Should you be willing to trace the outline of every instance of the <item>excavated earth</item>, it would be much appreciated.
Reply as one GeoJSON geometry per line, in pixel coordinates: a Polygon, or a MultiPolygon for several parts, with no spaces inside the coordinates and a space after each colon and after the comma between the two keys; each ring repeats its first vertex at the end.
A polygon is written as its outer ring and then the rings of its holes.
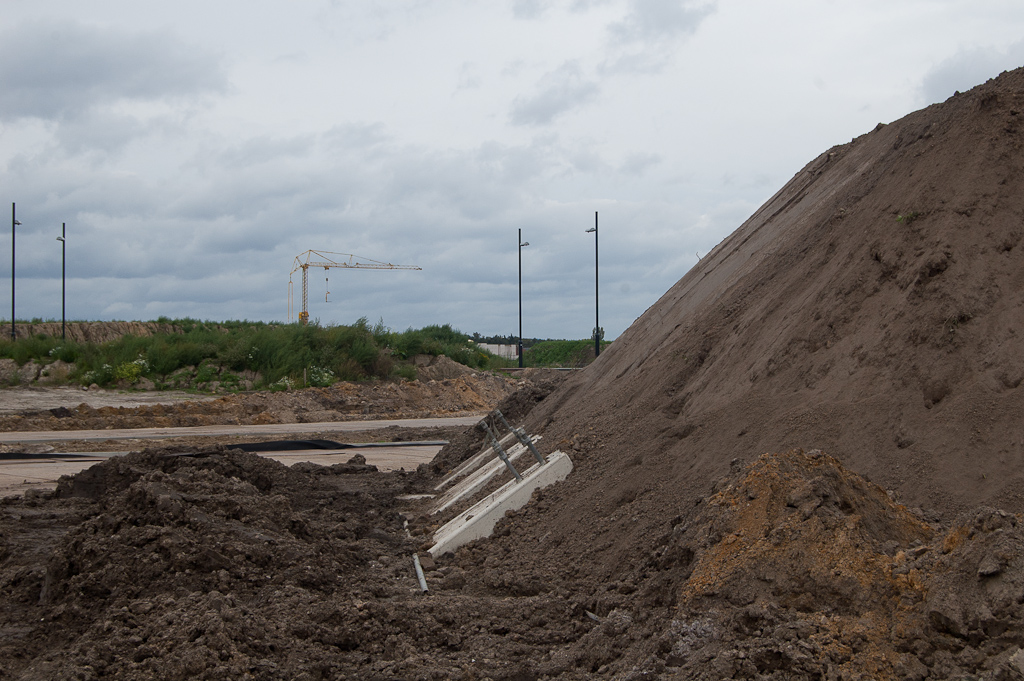
{"type": "Polygon", "coordinates": [[[589,367],[560,381],[528,383],[501,406],[541,439],[541,451],[568,451],[575,471],[499,522],[493,536],[424,563],[428,593],[418,589],[411,556],[430,546],[430,531],[442,521],[406,495],[430,492],[442,475],[480,448],[478,436],[467,430],[418,471],[381,474],[359,460],[331,467],[282,465],[228,448],[154,449],[110,460],[63,482],[56,493],[6,499],[0,507],[0,678],[229,679],[1024,679],[1024,421],[1024,130],[1024,71],[1019,69],[829,150],[814,160],[672,288],[589,367]]]}
{"type": "MultiPolygon", "coordinates": [[[[3,400],[5,408],[0,413],[0,431],[18,431],[104,429],[220,425],[257,425],[376,419],[391,419],[465,415],[485,412],[517,389],[517,380],[484,372],[476,372],[443,358],[436,366],[420,370],[428,376],[433,369],[439,378],[393,382],[339,382],[329,387],[297,390],[236,393],[215,398],[185,399],[178,392],[156,403],[118,406],[120,400],[133,404],[133,394],[71,390],[37,389],[18,391],[3,400]],[[9,407],[20,398],[23,403],[44,403],[56,405],[49,408],[27,408],[12,414],[9,407]]],[[[152,399],[160,393],[150,393],[147,398],[152,399]]]]}

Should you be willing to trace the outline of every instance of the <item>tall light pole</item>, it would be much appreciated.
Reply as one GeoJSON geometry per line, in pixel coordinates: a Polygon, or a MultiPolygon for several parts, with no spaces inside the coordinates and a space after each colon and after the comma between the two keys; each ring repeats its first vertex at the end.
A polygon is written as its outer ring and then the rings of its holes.
{"type": "Polygon", "coordinates": [[[529,242],[522,242],[521,229],[518,230],[519,274],[519,326],[518,349],[518,364],[519,368],[523,368],[523,349],[522,326],[522,248],[530,245],[529,242]]]}
{"type": "Polygon", "coordinates": [[[16,204],[12,202],[12,284],[11,295],[12,321],[11,334],[12,342],[16,340],[15,315],[15,260],[16,226],[22,224],[16,218],[16,204]]]}
{"type": "Polygon", "coordinates": [[[62,243],[62,341],[66,340],[66,334],[65,330],[66,322],[66,304],[66,242],[65,238],[66,234],[66,223],[62,223],[62,235],[56,239],[62,243]]]}
{"type": "Polygon", "coordinates": [[[598,212],[595,210],[595,226],[585,231],[588,233],[594,233],[595,237],[595,327],[593,331],[593,337],[595,344],[595,358],[599,356],[601,339],[603,335],[599,323],[599,304],[598,271],[598,212]]]}

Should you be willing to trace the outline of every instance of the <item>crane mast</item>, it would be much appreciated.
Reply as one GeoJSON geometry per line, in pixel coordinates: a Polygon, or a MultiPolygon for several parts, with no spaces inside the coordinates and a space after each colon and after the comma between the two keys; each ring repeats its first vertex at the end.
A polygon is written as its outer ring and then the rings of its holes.
{"type": "Polygon", "coordinates": [[[322,267],[326,271],[332,268],[363,269],[414,270],[422,270],[417,266],[405,266],[382,262],[350,254],[309,250],[295,257],[289,279],[288,304],[288,320],[292,321],[293,289],[292,275],[301,268],[302,274],[302,306],[299,315],[299,322],[303,325],[308,324],[308,268],[313,267],[322,267]],[[335,259],[338,255],[343,257],[335,259]]]}

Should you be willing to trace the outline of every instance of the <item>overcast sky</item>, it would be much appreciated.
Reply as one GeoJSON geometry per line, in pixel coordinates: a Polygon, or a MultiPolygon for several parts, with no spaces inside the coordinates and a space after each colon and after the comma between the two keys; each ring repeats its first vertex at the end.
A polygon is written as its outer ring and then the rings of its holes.
{"type": "MultiPolygon", "coordinates": [[[[350,323],[363,316],[397,330],[443,323],[481,334],[518,334],[518,229],[530,245],[522,249],[523,334],[527,337],[587,338],[594,325],[594,219],[599,212],[600,323],[612,340],[706,254],[818,153],[1024,63],[1024,5],[1018,0],[715,0],[505,0],[271,1],[4,0],[0,20],[0,308],[10,322],[10,224],[3,207],[17,203],[16,317],[61,318],[61,223],[67,223],[67,318],[141,320],[170,317],[288,321],[288,280],[296,256],[310,249],[420,267],[422,271],[309,270],[309,316],[323,324],[350,323]]],[[[302,272],[294,273],[296,309],[302,272]]]]}

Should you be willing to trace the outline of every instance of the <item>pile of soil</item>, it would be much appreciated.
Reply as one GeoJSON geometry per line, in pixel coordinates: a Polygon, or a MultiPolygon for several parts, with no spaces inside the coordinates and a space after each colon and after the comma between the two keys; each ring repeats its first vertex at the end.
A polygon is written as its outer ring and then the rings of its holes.
{"type": "MultiPolygon", "coordinates": [[[[949,522],[980,507],[1000,507],[1014,514],[1024,510],[1021,464],[1024,453],[1024,327],[1024,148],[1024,70],[1017,70],[830,150],[814,160],[741,227],[704,258],[585,371],[571,377],[528,416],[527,430],[544,434],[543,447],[569,451],[577,468],[567,481],[546,495],[546,512],[518,519],[509,531],[531,549],[507,565],[513,572],[539,565],[570,565],[580,584],[615,584],[633,572],[663,534],[667,517],[687,526],[698,520],[700,500],[717,480],[765,453],[797,448],[824,450],[933,522],[949,522]]],[[[972,645],[1015,646],[999,626],[971,638],[972,645]]],[[[920,658],[933,676],[944,679],[946,662],[920,658]]],[[[963,666],[993,664],[994,649],[981,653],[963,666]]],[[[810,559],[795,553],[793,571],[810,559]]]]}
{"type": "Polygon", "coordinates": [[[711,679],[1024,678],[1024,538],[1020,464],[1024,451],[1024,244],[1024,70],[1017,70],[830,150],[815,160],[680,281],[587,369],[520,399],[527,432],[543,435],[540,448],[569,452],[575,471],[499,522],[493,535],[432,561],[422,552],[429,592],[420,594],[410,558],[431,545],[423,502],[397,496],[431,490],[439,475],[479,447],[472,434],[414,473],[379,474],[357,460],[339,467],[287,467],[232,450],[146,452],[107,462],[64,483],[56,493],[3,500],[0,512],[0,594],[11,606],[0,612],[0,666],[12,678],[711,679]]]}
{"type": "Polygon", "coordinates": [[[219,448],[201,451],[154,450],[109,460],[63,482],[55,493],[0,501],[0,594],[7,606],[0,613],[0,661],[6,679],[358,678],[364,679],[811,678],[946,678],[967,673],[1012,680],[1024,672],[1024,561],[1020,553],[1024,530],[1017,517],[990,509],[962,516],[947,529],[928,523],[821,452],[768,455],[718,482],[719,491],[695,504],[692,519],[677,516],[613,579],[592,581],[583,566],[517,561],[536,546],[570,543],[579,526],[565,524],[544,538],[524,540],[516,525],[549,516],[558,496],[542,493],[500,524],[493,539],[468,545],[435,564],[422,553],[429,592],[419,590],[411,556],[428,545],[404,529],[409,503],[398,495],[423,492],[433,479],[424,473],[379,473],[356,457],[346,464],[286,466],[251,454],[219,448]]]}

